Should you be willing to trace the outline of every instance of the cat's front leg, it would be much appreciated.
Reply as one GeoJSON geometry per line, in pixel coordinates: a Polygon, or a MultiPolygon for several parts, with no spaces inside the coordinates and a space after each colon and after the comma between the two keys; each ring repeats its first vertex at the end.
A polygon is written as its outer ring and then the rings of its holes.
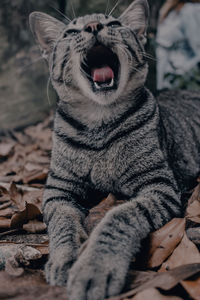
{"type": "Polygon", "coordinates": [[[120,293],[124,285],[126,276],[131,260],[139,251],[141,242],[150,232],[162,226],[174,216],[177,216],[180,212],[180,201],[179,196],[174,193],[174,197],[172,197],[159,189],[151,192],[151,186],[148,194],[144,192],[144,196],[140,196],[111,210],[99,224],[92,233],[87,247],[75,263],[70,271],[67,286],[67,293],[69,300],[100,300],[120,293]]]}
{"type": "Polygon", "coordinates": [[[76,259],[77,258],[78,250],[81,244],[87,237],[87,236],[81,224],[81,215],[79,211],[74,207],[66,202],[66,200],[62,200],[58,201],[56,200],[48,205],[51,207],[46,208],[45,217],[47,225],[48,223],[49,247],[49,259],[45,267],[45,271],[46,277],[47,282],[53,285],[65,286],[67,281],[68,275],[69,270],[76,259]],[[50,219],[47,221],[48,214],[50,219]]]}

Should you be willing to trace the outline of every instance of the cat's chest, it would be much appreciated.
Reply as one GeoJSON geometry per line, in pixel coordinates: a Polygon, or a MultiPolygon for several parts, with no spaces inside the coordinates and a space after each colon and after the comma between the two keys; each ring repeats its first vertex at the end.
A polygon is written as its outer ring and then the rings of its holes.
{"type": "Polygon", "coordinates": [[[119,167],[119,163],[118,159],[119,153],[119,147],[116,146],[116,147],[111,150],[105,152],[101,155],[95,158],[93,162],[90,177],[92,184],[98,189],[102,191],[114,192],[114,187],[116,180],[117,175],[117,171],[119,167]]]}

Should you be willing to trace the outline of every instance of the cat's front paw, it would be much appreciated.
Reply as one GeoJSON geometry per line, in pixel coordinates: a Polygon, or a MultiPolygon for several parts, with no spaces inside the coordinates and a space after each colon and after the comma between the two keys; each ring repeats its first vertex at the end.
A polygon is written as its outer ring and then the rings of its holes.
{"type": "Polygon", "coordinates": [[[75,259],[71,256],[68,253],[67,249],[63,248],[65,249],[57,249],[52,253],[50,254],[50,258],[46,264],[45,269],[46,280],[50,285],[55,286],[66,286],[69,270],[71,267],[75,259]]]}
{"type": "Polygon", "coordinates": [[[69,278],[67,284],[67,296],[69,300],[101,300],[107,297],[113,296],[119,294],[122,289],[124,284],[128,266],[126,259],[112,253],[103,253],[93,252],[85,254],[84,252],[75,263],[69,273],[69,278]]]}

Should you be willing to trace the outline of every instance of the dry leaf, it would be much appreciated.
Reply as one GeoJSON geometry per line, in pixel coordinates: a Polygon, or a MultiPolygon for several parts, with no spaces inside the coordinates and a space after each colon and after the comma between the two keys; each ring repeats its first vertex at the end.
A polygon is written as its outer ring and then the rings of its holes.
{"type": "Polygon", "coordinates": [[[162,295],[159,291],[154,288],[150,288],[137,294],[137,295],[132,298],[129,299],[132,300],[180,300],[183,299],[175,296],[166,296],[162,295]]]}
{"type": "MultiPolygon", "coordinates": [[[[149,274],[149,278],[148,280],[148,276],[146,276],[143,283],[141,283],[141,279],[139,285],[130,291],[127,292],[118,296],[109,298],[109,300],[121,300],[125,298],[133,296],[138,293],[147,289],[152,288],[160,288],[166,291],[171,289],[177,285],[180,282],[200,272],[200,265],[199,263],[197,264],[190,264],[181,266],[173,269],[169,271],[157,273],[155,271],[155,275],[149,274]]],[[[135,272],[135,278],[137,277],[140,272],[135,272]]]]}
{"type": "Polygon", "coordinates": [[[200,254],[196,246],[188,239],[186,234],[184,234],[184,236],[180,243],[166,262],[164,262],[160,270],[162,271],[169,270],[182,265],[194,263],[200,263],[200,254]]]}
{"type": "Polygon", "coordinates": [[[200,223],[200,201],[194,200],[188,207],[186,211],[186,217],[187,219],[192,221],[196,223],[200,223]]]}
{"type": "Polygon", "coordinates": [[[16,205],[19,210],[21,210],[25,209],[25,203],[22,198],[23,196],[21,191],[19,190],[14,182],[12,182],[10,186],[9,192],[10,194],[10,198],[14,205],[16,205]]]}
{"type": "Polygon", "coordinates": [[[6,157],[10,155],[12,153],[15,143],[8,141],[10,142],[1,142],[0,145],[0,158],[2,157],[6,157]]]}
{"type": "Polygon", "coordinates": [[[26,203],[26,206],[24,210],[16,213],[12,216],[11,221],[11,228],[18,228],[22,226],[22,225],[26,223],[30,220],[32,220],[40,216],[41,216],[41,212],[38,208],[38,207],[33,204],[29,203],[26,203]]]}
{"type": "Polygon", "coordinates": [[[46,226],[43,222],[36,220],[30,220],[27,224],[23,224],[23,229],[27,231],[28,232],[32,233],[36,233],[43,232],[45,229],[46,231],[46,226]]]}
{"type": "Polygon", "coordinates": [[[86,218],[84,222],[84,226],[85,226],[87,232],[90,233],[93,229],[101,220],[105,215],[107,211],[108,211],[115,206],[116,206],[125,202],[121,200],[117,200],[112,194],[109,194],[107,198],[103,199],[99,204],[91,209],[90,208],[89,214],[86,218]]]}
{"type": "Polygon", "coordinates": [[[150,247],[149,254],[148,267],[153,268],[158,266],[162,264],[165,259],[171,254],[177,245],[181,240],[183,236],[185,227],[185,219],[182,219],[176,218],[172,220],[167,224],[160,229],[150,235],[150,247]]]}
{"type": "Polygon", "coordinates": [[[192,280],[182,281],[181,283],[184,288],[188,293],[191,297],[191,298],[196,300],[200,300],[200,275],[199,278],[194,280],[192,280]]]}
{"type": "Polygon", "coordinates": [[[5,229],[10,228],[11,220],[7,218],[4,217],[0,217],[0,228],[7,228],[5,229]]]}
{"type": "Polygon", "coordinates": [[[200,203],[200,184],[198,184],[194,190],[194,192],[193,192],[191,197],[190,198],[188,202],[188,205],[190,205],[195,201],[199,201],[200,203]]]}
{"type": "Polygon", "coordinates": [[[12,208],[8,207],[9,208],[1,209],[0,212],[0,217],[11,217],[12,216],[14,212],[12,208]]]}

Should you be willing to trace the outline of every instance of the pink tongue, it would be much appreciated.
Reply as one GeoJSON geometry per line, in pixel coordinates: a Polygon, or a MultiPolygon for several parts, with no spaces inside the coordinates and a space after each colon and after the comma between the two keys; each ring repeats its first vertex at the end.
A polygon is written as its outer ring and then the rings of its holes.
{"type": "Polygon", "coordinates": [[[107,66],[100,68],[92,69],[92,76],[94,81],[97,82],[105,82],[113,79],[114,78],[114,74],[112,69],[108,66],[107,66]]]}

